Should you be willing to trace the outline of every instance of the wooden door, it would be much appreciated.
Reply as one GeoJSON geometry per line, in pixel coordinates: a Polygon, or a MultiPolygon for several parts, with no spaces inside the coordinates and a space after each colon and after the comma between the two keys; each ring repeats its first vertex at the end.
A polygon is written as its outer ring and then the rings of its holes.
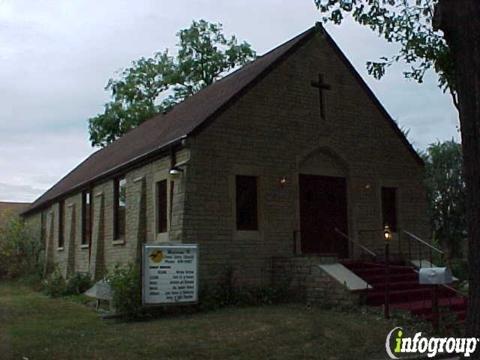
{"type": "Polygon", "coordinates": [[[347,218],[347,205],[346,182],[346,178],[311,175],[305,175],[301,174],[299,177],[300,195],[300,217],[302,248],[302,253],[309,254],[316,254],[335,255],[341,258],[348,258],[348,241],[337,233],[334,228],[337,228],[346,234],[348,233],[347,218]]]}

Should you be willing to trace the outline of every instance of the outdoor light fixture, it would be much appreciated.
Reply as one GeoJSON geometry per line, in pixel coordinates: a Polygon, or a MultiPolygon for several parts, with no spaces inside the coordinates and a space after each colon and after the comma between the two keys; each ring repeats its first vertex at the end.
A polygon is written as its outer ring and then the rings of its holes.
{"type": "Polygon", "coordinates": [[[188,163],[188,160],[180,162],[178,162],[172,161],[170,166],[171,166],[169,170],[169,175],[173,178],[177,178],[183,174],[185,172],[187,163],[188,163]]]}
{"type": "Polygon", "coordinates": [[[384,240],[388,242],[392,240],[392,233],[388,225],[385,225],[383,232],[384,238],[384,240]]]}
{"type": "Polygon", "coordinates": [[[383,235],[385,242],[385,289],[384,287],[385,294],[384,315],[386,319],[390,319],[390,288],[389,290],[390,285],[389,252],[389,246],[392,239],[392,233],[388,225],[385,225],[383,231],[383,235]]]}
{"type": "Polygon", "coordinates": [[[281,187],[284,187],[287,183],[287,179],[284,175],[284,177],[282,177],[279,179],[279,183],[281,187]]]}
{"type": "Polygon", "coordinates": [[[178,167],[174,167],[169,170],[169,174],[173,177],[177,177],[183,173],[184,171],[184,170],[178,167]]]}

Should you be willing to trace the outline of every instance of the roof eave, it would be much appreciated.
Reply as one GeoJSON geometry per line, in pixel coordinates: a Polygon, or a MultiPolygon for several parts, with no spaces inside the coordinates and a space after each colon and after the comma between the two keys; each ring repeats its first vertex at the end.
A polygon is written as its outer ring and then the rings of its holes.
{"type": "Polygon", "coordinates": [[[112,178],[130,168],[135,168],[141,165],[145,160],[159,156],[163,154],[167,149],[180,144],[181,146],[188,136],[187,135],[183,135],[153,150],[133,158],[117,166],[97,175],[94,177],[77,185],[69,190],[53,198],[27,209],[19,214],[22,216],[26,216],[43,209],[49,206],[56,201],[80,190],[88,187],[95,183],[107,180],[107,179],[112,178]]]}

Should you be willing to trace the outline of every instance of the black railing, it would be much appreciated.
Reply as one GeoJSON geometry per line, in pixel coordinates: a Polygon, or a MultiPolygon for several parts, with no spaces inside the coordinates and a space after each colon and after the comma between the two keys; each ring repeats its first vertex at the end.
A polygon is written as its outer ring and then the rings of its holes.
{"type": "Polygon", "coordinates": [[[415,240],[417,244],[419,244],[417,253],[419,262],[419,266],[421,269],[425,251],[428,256],[431,267],[434,263],[434,251],[441,258],[443,258],[445,254],[444,251],[436,247],[412,233],[408,231],[404,230],[403,232],[407,235],[408,242],[409,256],[409,260],[411,263],[413,259],[412,256],[412,249],[411,240],[415,240]]]}
{"type": "Polygon", "coordinates": [[[359,248],[374,258],[377,258],[377,254],[373,251],[369,249],[365,246],[360,243],[359,242],[352,239],[346,234],[337,228],[334,228],[334,231],[351,243],[359,248]]]}

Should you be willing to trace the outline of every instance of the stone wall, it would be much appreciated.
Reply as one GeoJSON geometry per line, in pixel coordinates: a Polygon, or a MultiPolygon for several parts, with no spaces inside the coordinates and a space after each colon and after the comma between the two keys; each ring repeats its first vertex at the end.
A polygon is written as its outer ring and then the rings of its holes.
{"type": "MultiPolygon", "coordinates": [[[[140,241],[152,243],[172,241],[181,241],[183,224],[184,177],[172,178],[168,174],[171,164],[171,160],[168,156],[125,173],[126,183],[126,228],[125,237],[121,239],[114,239],[113,231],[114,183],[113,179],[96,184],[91,189],[93,203],[92,242],[91,249],[88,244],[82,245],[82,191],[78,192],[65,198],[64,223],[64,248],[58,246],[59,236],[59,203],[55,203],[39,212],[28,216],[25,220],[32,225],[40,234],[42,213],[46,220],[46,228],[45,239],[47,263],[50,272],[56,265],[64,276],[68,276],[75,272],[88,272],[96,278],[100,278],[117,264],[126,264],[137,260],[139,253],[139,234],[145,234],[140,241]],[[168,206],[172,208],[168,234],[156,234],[155,219],[155,182],[164,178],[175,183],[173,197],[173,203],[168,206]],[[144,201],[140,202],[142,191],[144,192],[144,201]],[[141,219],[140,211],[143,211],[145,219],[141,219]],[[142,225],[146,229],[139,229],[142,225]]],[[[176,163],[183,163],[188,161],[189,153],[188,149],[182,149],[176,155],[176,163]]]]}
{"type": "Polygon", "coordinates": [[[323,270],[319,265],[324,264],[329,264],[337,262],[337,258],[332,258],[317,256],[298,256],[296,257],[281,257],[272,259],[272,283],[275,288],[286,289],[290,295],[291,299],[317,305],[338,306],[347,306],[357,304],[360,298],[360,293],[353,293],[323,270]]]}
{"type": "MultiPolygon", "coordinates": [[[[425,238],[428,233],[425,193],[422,182],[423,168],[402,141],[392,125],[338,56],[327,44],[322,35],[318,34],[246,93],[194,138],[190,140],[191,154],[186,183],[184,226],[184,241],[199,243],[201,256],[201,274],[203,281],[215,281],[226,267],[233,267],[243,282],[256,285],[270,284],[271,257],[294,257],[294,233],[300,231],[298,173],[329,174],[333,171],[342,171],[347,180],[348,202],[348,224],[350,237],[383,254],[381,196],[381,186],[398,187],[398,225],[425,238]],[[259,231],[237,231],[235,227],[235,175],[252,175],[258,177],[259,231]],[[333,88],[325,94],[326,120],[320,118],[318,90],[311,87],[311,81],[318,78],[318,73],[323,73],[326,82],[333,88]],[[280,184],[280,178],[286,178],[286,184],[280,184]]],[[[400,254],[403,235],[398,233],[396,243],[391,246],[392,254],[400,254]]],[[[359,256],[361,251],[351,245],[350,256],[359,256]]]]}
{"type": "Polygon", "coordinates": [[[359,304],[361,296],[360,292],[351,292],[342,284],[333,278],[317,265],[311,268],[311,273],[305,285],[306,296],[305,298],[307,303],[321,305],[346,307],[359,304]]]}

